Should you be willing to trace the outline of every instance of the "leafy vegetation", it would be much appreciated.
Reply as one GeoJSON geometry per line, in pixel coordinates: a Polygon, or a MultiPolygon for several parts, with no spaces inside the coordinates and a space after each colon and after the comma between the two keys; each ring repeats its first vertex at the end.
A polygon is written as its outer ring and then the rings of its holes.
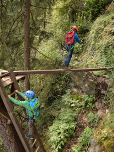
{"type": "Polygon", "coordinates": [[[105,117],[102,122],[98,129],[96,131],[94,135],[94,137],[95,135],[98,139],[99,144],[102,144],[103,145],[103,149],[104,147],[107,151],[111,152],[113,148],[114,142],[114,131],[113,129],[114,125],[113,120],[114,122],[114,115],[112,112],[111,114],[105,117]]]}
{"type": "Polygon", "coordinates": [[[88,145],[88,143],[92,134],[92,129],[87,126],[84,130],[84,132],[82,132],[82,137],[79,137],[78,140],[81,144],[82,145],[78,146],[77,145],[72,148],[75,152],[82,152],[80,151],[85,152],[86,149],[88,145]]]}
{"type": "Polygon", "coordinates": [[[91,125],[91,126],[95,126],[95,125],[97,118],[97,114],[92,114],[94,113],[90,112],[87,117],[88,117],[89,121],[91,125]]]}
{"type": "Polygon", "coordinates": [[[1,138],[1,135],[0,138],[0,150],[3,152],[7,152],[6,147],[5,149],[4,144],[1,138]]]}
{"type": "Polygon", "coordinates": [[[74,119],[76,119],[76,114],[74,113],[75,112],[69,109],[65,110],[67,109],[61,109],[61,112],[58,118],[55,119],[52,126],[49,127],[50,135],[50,141],[49,139],[52,148],[54,152],[58,152],[58,150],[62,149],[62,148],[67,141],[70,137],[75,135],[74,132],[76,126],[76,122],[74,122],[74,119]]]}
{"type": "Polygon", "coordinates": [[[91,19],[93,20],[97,17],[98,17],[99,14],[104,12],[105,7],[113,1],[111,0],[98,0],[100,1],[92,0],[86,0],[85,4],[85,8],[87,12],[87,14],[91,14],[91,19]]]}
{"type": "MultiPolygon", "coordinates": [[[[79,0],[59,0],[55,1],[49,0],[39,2],[33,0],[31,3],[30,36],[30,64],[32,70],[51,69],[61,69],[61,64],[67,56],[67,52],[62,50],[61,44],[65,45],[64,43],[65,35],[73,25],[77,25],[79,29],[78,34],[83,43],[81,44],[76,44],[74,50],[72,59],[69,65],[79,68],[83,68],[114,67],[114,31],[113,27],[114,23],[114,4],[108,9],[106,14],[100,15],[105,11],[104,8],[112,1],[108,0],[102,0],[98,1],[94,0],[86,0],[85,4],[79,0]]],[[[55,152],[64,151],[64,145],[69,142],[70,138],[74,136],[74,132],[77,126],[77,118],[79,113],[86,114],[92,128],[95,123],[97,115],[91,112],[95,107],[95,95],[80,95],[71,91],[71,86],[69,86],[70,81],[70,73],[64,73],[66,74],[34,75],[30,76],[31,88],[36,94],[41,104],[42,111],[40,117],[36,122],[36,125],[39,129],[40,135],[46,146],[45,147],[47,151],[50,149],[55,152]]],[[[24,45],[23,41],[24,37],[23,32],[24,17],[23,19],[24,5],[24,1],[15,1],[2,1],[0,8],[2,8],[1,12],[0,33],[1,50],[0,55],[0,67],[4,69],[23,70],[24,51],[23,53],[24,45]]],[[[114,128],[113,124],[114,100],[114,70],[106,70],[108,71],[92,72],[96,75],[100,75],[101,76],[105,74],[109,75],[111,79],[110,91],[108,94],[107,102],[110,106],[110,110],[112,113],[105,118],[101,123],[100,128],[97,128],[94,136],[97,136],[99,142],[106,150],[110,152],[114,144],[113,140],[114,128]]],[[[86,148],[93,130],[87,126],[82,133],[82,136],[78,138],[79,145],[75,145],[72,149],[76,152],[83,152],[86,148]]],[[[24,91],[23,81],[19,83],[22,91],[24,91]]],[[[3,144],[1,140],[1,145],[0,150],[3,151],[3,144]]]]}

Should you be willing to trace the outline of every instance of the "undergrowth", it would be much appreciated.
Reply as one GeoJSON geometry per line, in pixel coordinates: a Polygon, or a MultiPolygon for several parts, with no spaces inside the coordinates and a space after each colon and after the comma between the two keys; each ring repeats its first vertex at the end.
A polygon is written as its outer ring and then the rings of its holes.
{"type": "Polygon", "coordinates": [[[71,148],[75,151],[73,152],[85,152],[86,149],[88,145],[88,143],[92,134],[92,129],[87,126],[84,130],[84,132],[82,132],[82,136],[78,138],[78,142],[82,143],[80,144],[82,145],[76,145],[73,147],[71,148]]]}
{"type": "Polygon", "coordinates": [[[62,149],[64,145],[68,140],[70,137],[75,135],[74,131],[76,127],[76,123],[77,124],[74,120],[76,119],[76,115],[75,112],[70,109],[61,109],[61,112],[58,118],[55,119],[52,126],[49,127],[50,135],[50,141],[49,139],[52,148],[53,150],[51,151],[56,152],[58,152],[58,150],[62,149]]]}

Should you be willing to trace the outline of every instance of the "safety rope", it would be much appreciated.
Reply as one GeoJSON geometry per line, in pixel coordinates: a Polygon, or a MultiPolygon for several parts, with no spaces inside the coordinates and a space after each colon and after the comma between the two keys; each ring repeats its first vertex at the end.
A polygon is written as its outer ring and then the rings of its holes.
{"type": "Polygon", "coordinates": [[[17,110],[13,110],[13,113],[17,113],[21,121],[25,122],[29,120],[28,114],[27,117],[23,117],[17,110]],[[23,121],[23,119],[24,119],[24,120],[23,121]]]}
{"type": "MultiPolygon", "coordinates": [[[[106,98],[109,88],[110,84],[110,82],[109,82],[105,96],[101,106],[101,108],[96,121],[93,131],[94,132],[95,129],[98,122],[99,117],[102,109],[103,107],[104,102],[106,98]]],[[[88,143],[88,145],[86,151],[87,152],[90,144],[91,139],[93,134],[93,132],[90,137],[90,139],[88,143]]]]}
{"type": "Polygon", "coordinates": [[[106,13],[107,11],[110,7],[114,1],[114,0],[113,0],[109,6],[106,10],[105,13],[101,16],[103,17],[106,13]]]}

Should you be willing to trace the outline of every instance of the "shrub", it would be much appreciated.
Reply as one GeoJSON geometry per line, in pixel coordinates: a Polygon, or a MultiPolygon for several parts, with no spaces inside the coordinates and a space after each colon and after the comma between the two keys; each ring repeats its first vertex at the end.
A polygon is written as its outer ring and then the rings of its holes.
{"type": "Polygon", "coordinates": [[[88,109],[92,109],[96,106],[93,104],[93,102],[95,99],[95,95],[89,95],[91,96],[87,95],[83,95],[82,97],[84,104],[85,102],[85,107],[88,109]]]}
{"type": "Polygon", "coordinates": [[[97,115],[98,114],[92,114],[94,113],[90,112],[87,117],[88,117],[89,121],[92,127],[93,126],[94,126],[96,121],[97,115]]]}
{"type": "Polygon", "coordinates": [[[98,16],[105,8],[105,6],[109,4],[109,2],[110,4],[112,0],[86,0],[85,7],[86,10],[88,14],[91,14],[92,21],[93,20],[97,17],[98,17],[98,16]]]}
{"type": "Polygon", "coordinates": [[[55,122],[53,124],[50,128],[49,126],[50,136],[50,144],[54,152],[58,152],[58,150],[62,149],[63,146],[67,141],[69,137],[75,135],[74,131],[76,126],[76,122],[74,122],[74,121],[76,117],[76,114],[71,110],[69,109],[65,110],[67,109],[63,109],[62,108],[61,113],[57,119],[53,121],[55,122]]]}
{"type": "Polygon", "coordinates": [[[81,144],[80,146],[75,145],[72,149],[76,152],[84,152],[87,147],[89,141],[92,134],[92,129],[87,126],[84,130],[84,132],[82,132],[82,137],[79,137],[78,140],[81,144]]]}

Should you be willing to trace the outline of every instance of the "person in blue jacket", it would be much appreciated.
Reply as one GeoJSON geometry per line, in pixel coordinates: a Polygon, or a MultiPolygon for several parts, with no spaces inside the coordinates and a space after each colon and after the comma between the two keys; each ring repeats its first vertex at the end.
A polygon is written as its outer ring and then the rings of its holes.
{"type": "Polygon", "coordinates": [[[77,34],[78,30],[78,27],[77,26],[73,26],[71,29],[71,33],[72,32],[74,31],[75,35],[74,36],[74,44],[71,45],[70,43],[70,45],[66,44],[66,48],[68,53],[68,57],[67,58],[62,65],[63,67],[64,65],[65,69],[70,69],[68,67],[71,59],[72,57],[73,52],[74,48],[74,46],[76,43],[76,42],[80,43],[80,40],[77,34]]]}

